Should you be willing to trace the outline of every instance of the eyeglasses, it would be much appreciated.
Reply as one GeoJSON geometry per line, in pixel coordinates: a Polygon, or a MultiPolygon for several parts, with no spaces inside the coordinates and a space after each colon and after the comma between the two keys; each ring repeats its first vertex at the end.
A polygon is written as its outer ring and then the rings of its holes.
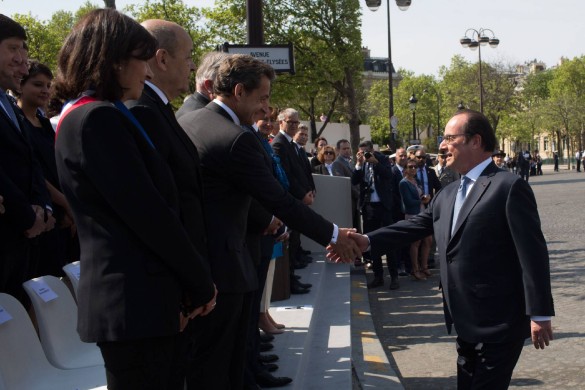
{"type": "Polygon", "coordinates": [[[443,142],[444,142],[448,145],[452,143],[457,137],[463,136],[467,135],[464,133],[461,133],[459,134],[444,135],[443,138],[443,142]]]}
{"type": "Polygon", "coordinates": [[[336,154],[332,151],[325,151],[324,154],[327,155],[333,155],[336,154]]]}
{"type": "Polygon", "coordinates": [[[424,156],[415,156],[416,159],[425,159],[426,157],[426,155],[422,155],[424,156]]]}
{"type": "Polygon", "coordinates": [[[417,169],[417,166],[407,166],[407,169],[417,169]]]}
{"type": "Polygon", "coordinates": [[[299,125],[300,122],[298,121],[287,120],[286,122],[285,120],[286,123],[294,126],[295,125],[299,125]]]}

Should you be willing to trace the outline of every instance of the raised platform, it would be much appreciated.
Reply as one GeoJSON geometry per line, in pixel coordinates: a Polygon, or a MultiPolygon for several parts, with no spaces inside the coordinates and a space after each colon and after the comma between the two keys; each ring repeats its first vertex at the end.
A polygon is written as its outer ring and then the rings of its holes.
{"type": "Polygon", "coordinates": [[[296,272],[302,276],[302,282],[314,284],[309,294],[292,295],[290,299],[273,303],[270,312],[274,319],[286,325],[285,333],[276,336],[274,353],[280,357],[279,370],[275,372],[275,376],[290,376],[294,381],[286,388],[303,389],[335,390],[368,388],[391,389],[403,389],[378,340],[371,319],[364,271],[352,270],[352,266],[343,264],[332,264],[325,261],[323,253],[313,253],[314,262],[306,268],[296,272]]]}

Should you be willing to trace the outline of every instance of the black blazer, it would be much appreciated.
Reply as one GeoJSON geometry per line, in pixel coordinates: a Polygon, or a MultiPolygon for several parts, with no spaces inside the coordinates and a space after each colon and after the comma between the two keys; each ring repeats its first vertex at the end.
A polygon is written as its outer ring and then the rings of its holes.
{"type": "Polygon", "coordinates": [[[56,159],[62,189],[72,208],[78,229],[81,251],[81,275],[78,292],[79,313],[78,318],[78,331],[83,341],[90,342],[126,340],[165,336],[179,333],[179,313],[181,300],[196,308],[212,299],[214,291],[209,268],[195,250],[179,218],[179,199],[172,173],[160,154],[148,144],[147,140],[132,123],[108,102],[92,102],[79,107],[62,119],[56,142],[56,159]]]}
{"type": "Polygon", "coordinates": [[[206,261],[207,249],[207,233],[204,221],[203,190],[198,151],[177,121],[170,107],[165,105],[153,89],[146,85],[140,100],[127,103],[132,112],[142,125],[153,141],[157,149],[171,169],[178,191],[181,220],[195,248],[202,257],[199,261],[206,261]]]}
{"type": "Polygon", "coordinates": [[[308,161],[305,157],[306,162],[299,156],[298,149],[294,143],[286,138],[280,131],[271,142],[274,153],[280,157],[282,166],[286,174],[289,181],[289,192],[296,198],[302,200],[307,193],[315,189],[311,184],[312,178],[312,171],[308,161]],[[311,175],[311,180],[308,179],[311,175]]]}
{"type": "Polygon", "coordinates": [[[187,99],[183,102],[182,106],[178,109],[175,115],[177,119],[189,112],[198,110],[206,106],[210,101],[207,97],[198,92],[196,92],[190,95],[189,95],[187,99]]]}
{"type": "Polygon", "coordinates": [[[403,178],[403,174],[396,164],[392,166],[393,179],[392,177],[392,197],[393,201],[392,206],[392,220],[396,222],[404,219],[405,215],[402,209],[402,200],[399,188],[400,183],[403,178]]]}
{"type": "MultiPolygon", "coordinates": [[[[379,162],[373,166],[374,180],[377,193],[383,206],[389,211],[391,211],[393,206],[393,179],[392,166],[387,156],[381,153],[374,151],[374,155],[379,162]]],[[[352,181],[352,185],[360,185],[360,207],[363,207],[365,194],[367,189],[367,184],[364,178],[365,163],[361,169],[354,170],[351,181],[352,181]]]]}
{"type": "Polygon", "coordinates": [[[209,255],[213,276],[219,291],[240,293],[256,289],[256,275],[250,256],[245,246],[245,240],[251,198],[258,200],[262,206],[282,220],[289,226],[300,231],[323,245],[327,245],[331,239],[333,228],[332,224],[324,219],[287,193],[273,175],[271,158],[266,152],[258,139],[251,131],[243,129],[234,123],[228,113],[212,101],[206,108],[186,114],[180,118],[179,122],[196,146],[200,154],[203,179],[205,190],[206,221],[209,234],[209,255]]]}
{"type": "Polygon", "coordinates": [[[3,242],[2,246],[7,247],[25,239],[24,232],[33,226],[35,219],[35,214],[30,205],[38,205],[44,208],[50,204],[50,198],[46,187],[45,180],[41,167],[33,151],[24,123],[24,118],[20,110],[16,107],[15,112],[21,131],[17,128],[4,110],[0,106],[0,166],[4,172],[2,180],[4,203],[6,211],[0,219],[0,238],[3,242]]]}
{"type": "Polygon", "coordinates": [[[434,232],[440,260],[441,282],[445,306],[445,318],[448,329],[454,323],[458,335],[465,341],[475,343],[481,342],[498,343],[524,339],[530,336],[529,316],[553,316],[554,310],[550,283],[549,260],[546,243],[541,230],[536,201],[529,185],[517,176],[499,169],[491,162],[472,187],[460,212],[454,233],[451,237],[451,223],[458,185],[449,185],[437,194],[426,210],[408,221],[402,221],[368,234],[372,247],[415,241],[434,232]]]}

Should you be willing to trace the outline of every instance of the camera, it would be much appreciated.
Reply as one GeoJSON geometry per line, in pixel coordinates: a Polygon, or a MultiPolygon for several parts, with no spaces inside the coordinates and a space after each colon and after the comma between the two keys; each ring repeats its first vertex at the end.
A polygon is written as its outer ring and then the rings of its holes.
{"type": "Polygon", "coordinates": [[[364,156],[366,160],[372,157],[372,153],[370,152],[366,152],[365,151],[364,156]]]}

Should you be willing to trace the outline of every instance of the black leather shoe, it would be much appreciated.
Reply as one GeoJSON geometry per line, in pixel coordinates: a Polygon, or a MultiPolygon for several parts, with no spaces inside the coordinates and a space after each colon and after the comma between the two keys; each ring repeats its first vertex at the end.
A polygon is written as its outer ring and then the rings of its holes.
{"type": "Polygon", "coordinates": [[[310,290],[308,289],[303,288],[299,286],[291,286],[290,290],[291,294],[305,294],[310,292],[310,290]]]}
{"type": "Polygon", "coordinates": [[[279,358],[277,355],[273,354],[260,354],[258,358],[258,361],[261,363],[273,363],[279,359],[279,358]]]}
{"type": "Polygon", "coordinates": [[[307,263],[302,263],[298,262],[300,263],[295,263],[294,265],[294,269],[303,269],[307,267],[307,263]]]}
{"type": "Polygon", "coordinates": [[[260,341],[264,343],[267,343],[273,341],[275,337],[273,335],[266,333],[262,331],[260,333],[260,341]]]}
{"type": "Polygon", "coordinates": [[[312,284],[308,283],[303,283],[299,281],[301,280],[291,280],[291,286],[299,287],[301,288],[308,289],[312,287],[312,284]]]}
{"type": "Polygon", "coordinates": [[[385,285],[384,284],[384,282],[382,278],[379,278],[375,277],[372,281],[367,284],[367,287],[370,288],[374,288],[385,285]]]}
{"type": "Polygon", "coordinates": [[[255,378],[258,385],[264,388],[267,387],[267,388],[278,387],[284,386],[292,382],[292,379],[288,377],[276,377],[271,374],[267,372],[262,372],[257,374],[256,374],[255,378]]]}
{"type": "Polygon", "coordinates": [[[395,278],[391,280],[389,287],[390,290],[394,290],[399,289],[400,286],[397,278],[395,278]]]}
{"type": "Polygon", "coordinates": [[[260,352],[266,352],[271,350],[274,348],[273,344],[266,342],[267,343],[261,342],[259,348],[260,352]]]}
{"type": "Polygon", "coordinates": [[[302,277],[299,275],[293,275],[294,278],[298,280],[302,277]]]}
{"type": "Polygon", "coordinates": [[[303,254],[308,255],[312,254],[311,253],[311,251],[307,250],[305,250],[301,248],[300,252],[303,254]]]}
{"type": "Polygon", "coordinates": [[[270,372],[274,372],[274,371],[278,370],[279,366],[277,364],[273,363],[259,363],[260,365],[260,369],[263,370],[270,372]]]}

